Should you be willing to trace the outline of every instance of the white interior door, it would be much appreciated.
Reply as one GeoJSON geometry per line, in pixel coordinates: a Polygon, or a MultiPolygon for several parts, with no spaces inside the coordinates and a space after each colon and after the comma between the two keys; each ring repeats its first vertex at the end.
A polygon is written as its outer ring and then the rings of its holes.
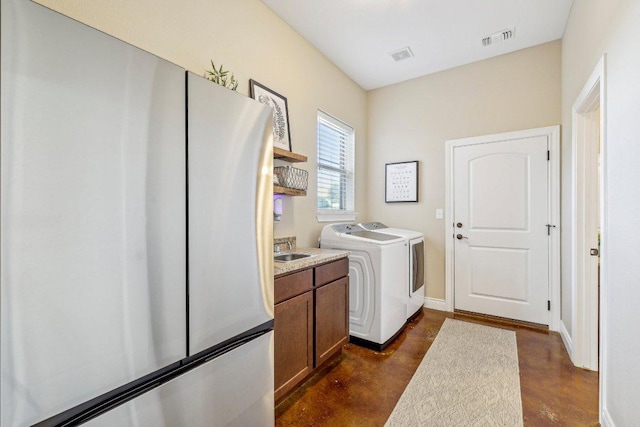
{"type": "Polygon", "coordinates": [[[454,305],[456,309],[549,325],[548,303],[549,297],[549,244],[547,223],[549,225],[548,140],[546,135],[454,147],[453,193],[454,211],[454,305]]]}

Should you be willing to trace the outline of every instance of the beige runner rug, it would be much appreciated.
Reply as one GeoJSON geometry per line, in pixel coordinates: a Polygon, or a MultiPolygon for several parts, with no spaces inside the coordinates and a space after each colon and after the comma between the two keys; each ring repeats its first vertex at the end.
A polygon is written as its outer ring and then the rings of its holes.
{"type": "Polygon", "coordinates": [[[436,338],[418,368],[385,425],[390,427],[429,426],[523,426],[517,350],[515,332],[451,319],[446,319],[436,338]]]}

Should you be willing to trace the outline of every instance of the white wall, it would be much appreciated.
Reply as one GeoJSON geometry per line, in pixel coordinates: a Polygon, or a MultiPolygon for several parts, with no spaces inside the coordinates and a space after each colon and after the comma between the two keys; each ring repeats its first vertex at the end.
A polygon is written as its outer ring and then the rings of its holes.
{"type": "Polygon", "coordinates": [[[426,280],[428,297],[443,299],[445,294],[445,250],[444,221],[435,219],[435,208],[444,208],[445,160],[445,140],[533,128],[560,124],[561,117],[560,86],[561,42],[556,41],[549,43],[371,91],[368,102],[369,116],[368,206],[369,220],[383,221],[386,225],[422,231],[426,238],[426,280]],[[385,204],[384,199],[384,163],[419,160],[419,203],[403,203],[385,204]]]}
{"type": "MultiPolygon", "coordinates": [[[[637,165],[640,158],[640,26],[640,2],[636,0],[615,0],[599,1],[575,0],[564,37],[562,57],[562,98],[564,141],[571,141],[571,107],[582,87],[603,53],[607,55],[607,81],[606,118],[607,146],[604,166],[607,181],[605,189],[608,196],[606,226],[603,255],[608,264],[603,264],[602,301],[602,349],[604,353],[601,358],[603,425],[629,426],[637,425],[640,414],[638,406],[638,385],[640,381],[640,339],[640,311],[637,306],[640,301],[640,264],[637,260],[637,238],[640,234],[640,185],[640,170],[637,165]]],[[[566,180],[570,175],[570,144],[565,143],[563,150],[563,175],[565,182],[563,198],[569,200],[566,180]]],[[[565,215],[565,226],[569,218],[565,215]]]]}
{"type": "Polygon", "coordinates": [[[199,75],[209,68],[211,59],[231,70],[240,81],[238,92],[248,94],[249,89],[248,80],[252,78],[286,97],[288,102],[293,151],[309,156],[309,162],[293,165],[309,171],[309,189],[307,197],[285,197],[283,220],[274,225],[274,237],[296,235],[301,246],[316,246],[321,225],[316,222],[315,173],[316,163],[316,113],[319,108],[339,118],[354,127],[356,132],[356,194],[356,209],[363,219],[366,214],[366,93],[298,34],[273,13],[260,0],[190,0],[186,2],[171,0],[107,0],[71,1],[39,0],[42,4],[175,63],[199,75]]]}

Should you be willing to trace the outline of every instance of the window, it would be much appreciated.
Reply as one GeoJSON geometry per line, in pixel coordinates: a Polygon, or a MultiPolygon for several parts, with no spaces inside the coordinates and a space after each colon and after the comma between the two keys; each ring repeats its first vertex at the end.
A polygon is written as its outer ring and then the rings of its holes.
{"type": "Polygon", "coordinates": [[[354,183],[354,129],[343,122],[321,111],[318,111],[317,138],[317,152],[318,156],[317,177],[317,205],[319,221],[346,220],[355,220],[354,203],[355,198],[354,183]]]}

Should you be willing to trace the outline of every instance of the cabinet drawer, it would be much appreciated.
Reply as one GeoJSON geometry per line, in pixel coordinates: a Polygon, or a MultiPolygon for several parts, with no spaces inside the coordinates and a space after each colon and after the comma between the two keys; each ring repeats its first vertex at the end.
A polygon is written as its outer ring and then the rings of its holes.
{"type": "Polygon", "coordinates": [[[343,277],[348,276],[349,266],[348,257],[332,262],[315,268],[315,286],[319,287],[343,277]]]}
{"type": "Polygon", "coordinates": [[[310,269],[302,271],[296,273],[274,279],[274,299],[276,304],[283,301],[313,289],[313,269],[310,269]]]}

